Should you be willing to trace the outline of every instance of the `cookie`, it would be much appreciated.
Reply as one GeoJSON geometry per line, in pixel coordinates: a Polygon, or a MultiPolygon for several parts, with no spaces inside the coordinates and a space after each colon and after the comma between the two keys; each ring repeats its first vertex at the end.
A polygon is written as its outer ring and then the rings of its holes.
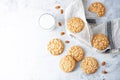
{"type": "Polygon", "coordinates": [[[74,67],[75,69],[75,63],[76,65],[75,61],[71,56],[67,55],[63,57],[62,57],[59,63],[59,66],[62,71],[67,72],[73,71],[74,67]]]}
{"type": "Polygon", "coordinates": [[[98,63],[96,59],[92,57],[85,57],[82,61],[80,65],[80,67],[84,73],[89,74],[95,73],[98,68],[98,63]]]}
{"type": "Polygon", "coordinates": [[[83,20],[77,17],[72,18],[68,19],[67,24],[67,28],[70,32],[74,33],[78,33],[78,32],[82,31],[83,27],[84,29],[84,24],[83,20]]]}
{"type": "Polygon", "coordinates": [[[91,4],[88,9],[90,12],[96,13],[97,16],[102,17],[105,13],[105,8],[103,4],[99,2],[95,2],[91,4]]]}
{"type": "Polygon", "coordinates": [[[92,41],[92,45],[93,47],[98,49],[99,50],[103,50],[107,48],[109,44],[109,41],[107,37],[103,34],[97,34],[93,36],[92,41]]]}
{"type": "Polygon", "coordinates": [[[84,52],[82,48],[79,46],[74,46],[70,47],[70,48],[67,53],[67,55],[69,55],[73,57],[76,61],[81,61],[82,60],[84,56],[84,52]]]}
{"type": "Polygon", "coordinates": [[[55,38],[51,40],[50,40],[47,46],[48,51],[53,55],[58,55],[62,53],[64,49],[64,47],[63,43],[60,39],[56,38],[55,38]]]}

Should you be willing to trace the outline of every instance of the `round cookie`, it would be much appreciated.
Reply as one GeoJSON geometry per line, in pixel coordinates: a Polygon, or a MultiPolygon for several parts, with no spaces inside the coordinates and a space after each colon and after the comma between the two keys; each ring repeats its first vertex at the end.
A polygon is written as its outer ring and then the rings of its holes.
{"type": "Polygon", "coordinates": [[[99,50],[103,50],[107,48],[109,44],[109,41],[107,37],[103,34],[97,34],[93,36],[92,41],[92,46],[98,49],[99,50]]]}
{"type": "Polygon", "coordinates": [[[88,9],[89,11],[97,14],[97,16],[102,17],[105,13],[105,8],[103,4],[99,2],[95,2],[91,4],[88,9]]]}
{"type": "Polygon", "coordinates": [[[79,32],[84,28],[84,24],[83,20],[77,17],[72,18],[68,19],[67,24],[67,28],[70,32],[74,33],[78,33],[79,32]]]}
{"type": "Polygon", "coordinates": [[[58,55],[62,53],[64,49],[64,47],[63,42],[59,39],[55,38],[51,40],[50,40],[47,46],[48,51],[53,55],[58,55]]]}
{"type": "Polygon", "coordinates": [[[82,60],[84,56],[84,52],[82,48],[79,46],[73,46],[71,47],[70,47],[67,53],[67,55],[69,55],[73,57],[76,61],[81,61],[82,60]]]}
{"type": "Polygon", "coordinates": [[[96,71],[98,68],[98,64],[97,60],[92,57],[85,57],[82,61],[80,65],[80,67],[84,73],[88,74],[92,74],[92,73],[96,72],[96,71]]]}
{"type": "Polygon", "coordinates": [[[59,66],[61,70],[65,72],[69,72],[73,70],[75,67],[75,63],[76,65],[75,61],[71,56],[67,55],[63,57],[62,57],[59,63],[59,66]]]}

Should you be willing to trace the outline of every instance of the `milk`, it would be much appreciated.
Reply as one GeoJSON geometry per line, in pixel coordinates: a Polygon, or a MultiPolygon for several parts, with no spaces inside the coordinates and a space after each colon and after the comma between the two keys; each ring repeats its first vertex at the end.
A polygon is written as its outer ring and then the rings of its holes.
{"type": "Polygon", "coordinates": [[[50,30],[54,29],[55,25],[55,19],[52,15],[48,14],[44,14],[40,17],[39,21],[41,29],[42,28],[46,30],[50,30]]]}

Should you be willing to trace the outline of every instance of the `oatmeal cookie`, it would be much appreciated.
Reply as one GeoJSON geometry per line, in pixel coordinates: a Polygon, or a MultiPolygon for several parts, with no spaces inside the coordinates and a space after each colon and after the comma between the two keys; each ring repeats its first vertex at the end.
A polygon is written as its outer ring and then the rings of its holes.
{"type": "Polygon", "coordinates": [[[81,61],[82,60],[84,56],[84,52],[82,48],[79,46],[74,46],[70,47],[70,48],[67,53],[67,55],[69,55],[73,57],[76,61],[81,61]]]}
{"type": "Polygon", "coordinates": [[[64,49],[64,45],[62,41],[60,39],[56,38],[55,38],[51,40],[50,40],[47,46],[48,51],[53,55],[58,55],[62,53],[64,49]]]}
{"type": "Polygon", "coordinates": [[[67,28],[70,32],[74,33],[78,33],[78,32],[82,31],[83,27],[84,29],[84,24],[83,20],[77,17],[72,18],[68,19],[67,24],[67,28]]]}
{"type": "Polygon", "coordinates": [[[105,8],[103,4],[99,2],[95,2],[91,4],[88,9],[89,11],[97,14],[97,16],[102,17],[105,13],[105,8]]]}
{"type": "Polygon", "coordinates": [[[62,57],[59,63],[59,66],[61,70],[65,72],[69,72],[73,70],[75,67],[75,63],[76,65],[75,61],[71,56],[67,55],[63,57],[62,57]]]}
{"type": "Polygon", "coordinates": [[[84,73],[89,74],[95,73],[98,68],[98,63],[96,59],[92,57],[85,57],[82,62],[81,61],[80,67],[84,73]]]}
{"type": "Polygon", "coordinates": [[[92,41],[92,46],[98,49],[99,50],[103,50],[107,48],[109,44],[109,41],[107,37],[103,34],[97,34],[93,36],[92,41]]]}

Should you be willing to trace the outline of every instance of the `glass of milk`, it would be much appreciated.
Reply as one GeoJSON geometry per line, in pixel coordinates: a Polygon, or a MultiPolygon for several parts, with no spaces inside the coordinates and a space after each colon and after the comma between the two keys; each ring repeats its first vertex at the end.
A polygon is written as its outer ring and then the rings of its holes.
{"type": "Polygon", "coordinates": [[[45,30],[49,30],[50,31],[54,29],[55,27],[55,22],[56,24],[54,16],[48,13],[45,13],[41,15],[39,19],[39,23],[41,28],[45,30]]]}

